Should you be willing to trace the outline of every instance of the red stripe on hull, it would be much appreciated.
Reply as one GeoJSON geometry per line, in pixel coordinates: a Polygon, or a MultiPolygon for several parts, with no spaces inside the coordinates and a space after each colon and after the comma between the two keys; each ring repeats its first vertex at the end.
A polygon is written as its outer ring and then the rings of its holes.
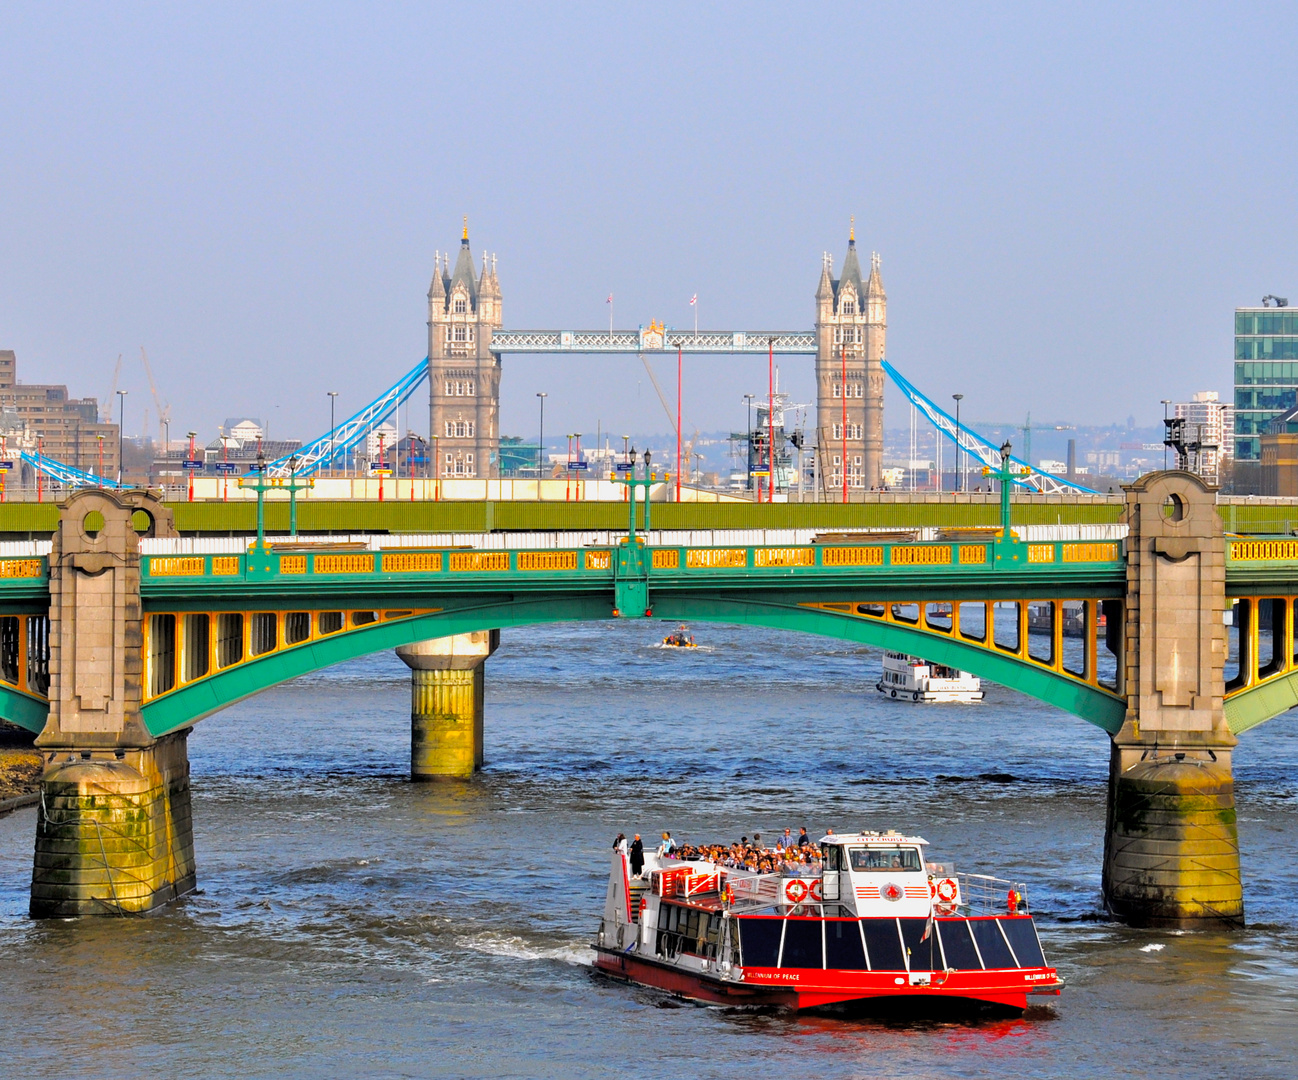
{"type": "Polygon", "coordinates": [[[964,971],[933,973],[938,985],[912,986],[906,973],[797,969],[747,969],[742,984],[725,981],[626,953],[597,949],[596,968],[607,975],[709,1003],[768,1006],[805,1009],[876,999],[905,999],[949,1002],[968,1001],[1024,1010],[1029,993],[1058,993],[1059,983],[1053,969],[1026,969],[1000,972],[964,971]]]}

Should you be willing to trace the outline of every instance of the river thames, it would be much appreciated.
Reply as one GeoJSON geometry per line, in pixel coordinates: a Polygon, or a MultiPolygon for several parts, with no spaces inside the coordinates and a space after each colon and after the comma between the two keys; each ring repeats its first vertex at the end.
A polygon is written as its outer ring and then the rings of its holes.
{"type": "Polygon", "coordinates": [[[723,626],[694,625],[700,651],[655,649],[665,625],[645,622],[512,629],[487,667],[485,771],[469,784],[413,785],[409,782],[409,673],[391,653],[368,658],[283,686],[201,722],[189,739],[200,893],[151,919],[32,922],[26,916],[34,827],[31,807],[0,820],[0,995],[8,1021],[3,1074],[44,1077],[609,1077],[924,1077],[1293,1076],[1298,1037],[1295,1012],[1298,960],[1298,725],[1282,717],[1244,736],[1234,759],[1249,929],[1234,934],[1134,931],[1103,921],[1098,907],[1108,737],[1084,722],[993,685],[981,706],[898,705],[874,692],[880,654],[852,644],[723,626]],[[589,948],[602,911],[609,845],[618,831],[723,841],[805,825],[812,834],[888,826],[919,833],[960,869],[1026,880],[1047,955],[1068,982],[1063,994],[1013,1020],[916,1024],[741,1012],[689,1005],[592,975],[589,948]]]}

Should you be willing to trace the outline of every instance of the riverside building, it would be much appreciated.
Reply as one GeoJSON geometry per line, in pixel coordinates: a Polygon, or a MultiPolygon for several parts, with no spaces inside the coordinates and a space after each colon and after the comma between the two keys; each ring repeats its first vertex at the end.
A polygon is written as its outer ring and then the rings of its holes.
{"type": "Polygon", "coordinates": [[[1236,461],[1242,464],[1259,462],[1261,455],[1260,441],[1270,422],[1298,404],[1298,310],[1287,308],[1287,302],[1277,301],[1278,306],[1243,307],[1235,309],[1234,448],[1236,461]]]}
{"type": "Polygon", "coordinates": [[[71,398],[66,385],[21,383],[16,376],[16,353],[12,350],[0,350],[0,407],[12,420],[7,426],[7,453],[15,453],[14,439],[21,449],[60,461],[78,468],[111,477],[116,475],[118,464],[118,425],[100,422],[99,402],[94,398],[71,398]]]}
{"type": "MultiPolygon", "coordinates": [[[[1222,403],[1216,391],[1204,391],[1193,395],[1190,402],[1175,403],[1173,416],[1186,420],[1187,438],[1213,448],[1200,451],[1198,472],[1212,483],[1220,483],[1222,462],[1234,457],[1235,435],[1235,406],[1231,403],[1222,403]]],[[[1116,467],[1116,454],[1112,463],[1116,467]]]]}

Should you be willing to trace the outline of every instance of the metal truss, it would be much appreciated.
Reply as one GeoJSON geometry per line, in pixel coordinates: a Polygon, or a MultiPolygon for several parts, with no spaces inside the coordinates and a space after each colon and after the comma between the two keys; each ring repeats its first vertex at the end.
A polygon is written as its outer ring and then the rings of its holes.
{"type": "MultiPolygon", "coordinates": [[[[937,406],[899,373],[886,359],[881,366],[911,403],[929,418],[935,427],[971,456],[992,469],[999,469],[1002,465],[1000,449],[963,424],[959,424],[948,414],[937,406]]],[[[1077,494],[1096,495],[1100,493],[1086,487],[1034,469],[1026,462],[1011,456],[1010,460],[1025,470],[1021,477],[1015,479],[1016,485],[1045,494],[1077,494]]]]}
{"type": "Polygon", "coordinates": [[[291,473],[295,476],[308,476],[343,455],[368,435],[370,431],[393,413],[428,376],[428,360],[426,356],[398,382],[369,404],[329,432],[291,454],[281,457],[267,464],[266,475],[270,477],[288,477],[290,473],[290,459],[297,458],[291,473]]]}
{"type": "Polygon", "coordinates": [[[20,454],[21,460],[36,470],[70,488],[84,487],[119,488],[124,486],[116,481],[105,479],[91,472],[81,470],[51,458],[22,451],[20,454]]]}
{"type": "Polygon", "coordinates": [[[633,331],[493,331],[489,349],[494,353],[635,353],[677,350],[678,344],[684,353],[738,354],[767,354],[770,347],[778,355],[815,355],[817,351],[815,331],[698,331],[663,327],[656,324],[633,331]]]}

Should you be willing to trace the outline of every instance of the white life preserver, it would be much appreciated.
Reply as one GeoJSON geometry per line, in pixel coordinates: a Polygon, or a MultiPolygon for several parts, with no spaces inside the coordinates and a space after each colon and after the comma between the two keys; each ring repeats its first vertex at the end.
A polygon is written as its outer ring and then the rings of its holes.
{"type": "Polygon", "coordinates": [[[808,889],[806,883],[799,879],[791,879],[786,883],[785,890],[785,895],[788,902],[796,905],[802,903],[808,894],[808,889]]]}
{"type": "Polygon", "coordinates": [[[816,879],[811,882],[809,892],[809,896],[812,901],[818,903],[823,902],[822,883],[821,879],[816,879]]]}
{"type": "Polygon", "coordinates": [[[937,899],[944,904],[951,904],[955,902],[958,896],[958,884],[953,878],[944,878],[936,884],[935,893],[937,899]]]}

